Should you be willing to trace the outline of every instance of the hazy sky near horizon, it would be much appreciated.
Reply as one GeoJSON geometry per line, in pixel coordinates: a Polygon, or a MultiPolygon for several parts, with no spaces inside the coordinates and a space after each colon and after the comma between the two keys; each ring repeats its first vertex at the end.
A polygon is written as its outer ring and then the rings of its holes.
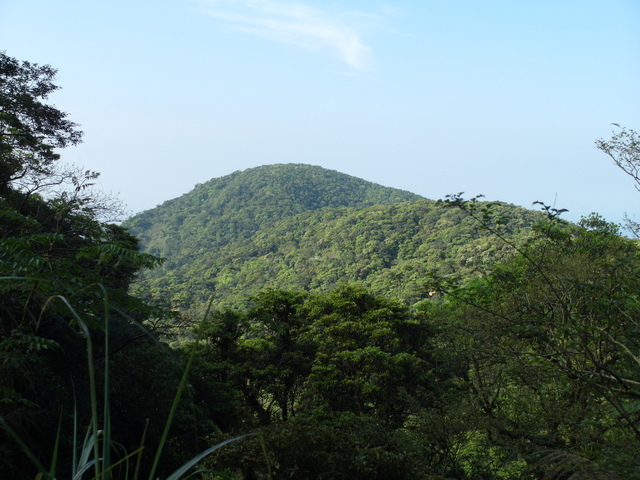
{"type": "Polygon", "coordinates": [[[568,210],[571,221],[595,211],[612,221],[621,221],[624,212],[636,217],[639,195],[631,181],[594,147],[595,140],[612,136],[612,122],[640,131],[640,0],[443,0],[367,2],[363,1],[199,0],[0,0],[0,50],[13,57],[58,68],[59,90],[50,99],[85,131],[84,144],[62,151],[64,160],[102,173],[101,188],[116,193],[134,214],[190,191],[196,184],[255,166],[277,163],[307,163],[333,169],[387,186],[400,188],[434,199],[459,191],[529,207],[537,200],[568,210]]]}

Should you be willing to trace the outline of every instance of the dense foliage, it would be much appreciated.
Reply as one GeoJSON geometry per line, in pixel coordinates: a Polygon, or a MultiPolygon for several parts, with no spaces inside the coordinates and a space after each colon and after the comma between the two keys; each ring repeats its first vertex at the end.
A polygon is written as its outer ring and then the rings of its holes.
{"type": "Polygon", "coordinates": [[[504,455],[534,459],[545,451],[562,451],[596,460],[605,467],[616,466],[624,479],[638,477],[637,451],[640,446],[638,399],[640,380],[638,330],[638,272],[640,257],[636,243],[618,235],[618,228],[593,215],[576,227],[554,225],[553,221],[539,226],[539,236],[520,251],[512,260],[497,265],[486,279],[472,282],[462,289],[444,286],[451,298],[439,312],[443,319],[439,340],[443,349],[455,348],[469,368],[464,378],[470,388],[469,402],[476,411],[490,444],[501,446],[504,455]]]}
{"type": "MultiPolygon", "coordinates": [[[[188,347],[196,349],[200,363],[197,376],[204,375],[232,400],[227,417],[237,419],[226,427],[230,431],[260,428],[268,438],[270,459],[277,478],[424,478],[418,472],[433,460],[425,447],[411,441],[412,434],[407,425],[423,406],[432,406],[438,399],[437,385],[439,374],[433,372],[434,363],[429,346],[431,328],[410,312],[406,306],[372,294],[362,287],[344,286],[328,293],[311,295],[284,291],[265,291],[253,299],[253,306],[246,311],[220,311],[199,327],[203,342],[188,347]],[[407,463],[412,456],[405,446],[423,454],[425,458],[407,463]],[[354,463],[354,456],[363,457],[354,463]]],[[[254,445],[250,442],[217,460],[217,465],[235,465],[249,477],[265,467],[265,461],[251,455],[254,445]]]]}
{"type": "MultiPolygon", "coordinates": [[[[302,165],[276,165],[256,168],[214,180],[175,200],[134,217],[126,225],[141,238],[146,251],[168,257],[162,267],[146,274],[138,283],[140,293],[169,301],[173,308],[200,310],[214,290],[218,306],[246,306],[248,297],[266,288],[326,292],[344,283],[363,285],[375,292],[414,303],[425,298],[429,291],[427,276],[432,271],[451,276],[467,277],[486,270],[494,261],[512,254],[512,248],[489,234],[461,212],[430,201],[317,167],[302,165]],[[292,184],[302,183],[306,188],[289,193],[292,184]]],[[[494,206],[497,215],[502,215],[505,235],[523,237],[539,215],[507,204],[494,206]]]]}
{"type": "MultiPolygon", "coordinates": [[[[176,385],[181,368],[176,355],[140,329],[141,321],[166,314],[128,294],[128,287],[140,269],[156,267],[160,262],[157,258],[138,251],[138,240],[120,226],[100,221],[98,215],[104,212],[104,204],[97,203],[88,181],[97,174],[60,167],[56,148],[77,143],[82,135],[65,114],[46,104],[47,96],[58,88],[52,83],[56,71],[50,67],[21,62],[0,53],[0,285],[0,417],[4,425],[16,432],[46,463],[52,457],[56,430],[60,429],[60,462],[68,464],[61,472],[68,474],[74,403],[78,412],[76,419],[84,426],[88,425],[89,379],[87,372],[87,338],[76,318],[82,319],[95,343],[95,361],[102,365],[109,356],[116,378],[111,393],[114,425],[126,425],[116,438],[128,449],[140,443],[147,419],[151,420],[151,431],[163,422],[172,399],[170,388],[176,385]],[[110,352],[102,349],[106,318],[110,318],[110,352]],[[153,358],[151,367],[146,367],[143,352],[153,358]],[[131,397],[137,389],[144,389],[149,398],[142,394],[131,397]],[[155,392],[149,387],[156,383],[155,392]]],[[[5,431],[0,431],[0,470],[3,478],[28,478],[33,467],[5,431]]],[[[176,450],[185,450],[184,437],[176,430],[176,450]]]]}
{"type": "Polygon", "coordinates": [[[329,207],[363,207],[419,199],[418,195],[399,190],[387,188],[330,170],[301,164],[263,166],[235,173],[196,186],[193,191],[178,198],[168,201],[156,208],[140,213],[127,222],[127,226],[139,237],[150,253],[166,257],[171,256],[170,265],[183,263],[180,259],[200,252],[182,250],[186,248],[216,249],[235,241],[250,237],[258,231],[280,220],[297,214],[329,207]]]}
{"type": "Polygon", "coordinates": [[[640,478],[637,452],[640,446],[638,307],[640,256],[635,242],[619,236],[616,227],[595,216],[577,225],[564,225],[552,217],[536,226],[535,233],[512,258],[497,264],[489,275],[460,285],[445,278],[438,284],[440,293],[414,310],[356,286],[343,286],[323,295],[270,290],[255,297],[247,310],[220,310],[200,326],[202,342],[184,348],[197,350],[200,364],[194,379],[216,386],[216,398],[225,400],[225,432],[262,431],[269,462],[265,462],[258,439],[233,447],[210,465],[222,475],[225,471],[243,478],[265,478],[270,470],[274,478],[448,478],[455,479],[544,478],[599,478],[640,478]]]}

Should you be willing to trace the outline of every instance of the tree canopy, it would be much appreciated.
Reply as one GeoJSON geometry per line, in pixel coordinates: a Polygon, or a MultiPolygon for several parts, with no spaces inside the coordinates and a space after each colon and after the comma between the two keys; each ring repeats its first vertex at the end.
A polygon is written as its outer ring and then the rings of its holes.
{"type": "Polygon", "coordinates": [[[19,184],[25,189],[31,188],[51,177],[53,166],[60,156],[54,149],[79,144],[83,133],[68,119],[68,115],[45,102],[51,93],[60,88],[54,82],[56,70],[47,65],[42,66],[24,61],[20,62],[0,51],[0,193],[7,195],[9,186],[19,184]]]}
{"type": "MultiPolygon", "coordinates": [[[[596,147],[610,157],[613,161],[615,165],[632,178],[636,189],[640,192],[640,140],[636,131],[632,129],[628,129],[617,124],[613,124],[619,131],[613,133],[611,138],[608,140],[601,139],[596,142],[596,147]]],[[[640,238],[640,223],[626,215],[626,227],[636,238],[640,238]]]]}

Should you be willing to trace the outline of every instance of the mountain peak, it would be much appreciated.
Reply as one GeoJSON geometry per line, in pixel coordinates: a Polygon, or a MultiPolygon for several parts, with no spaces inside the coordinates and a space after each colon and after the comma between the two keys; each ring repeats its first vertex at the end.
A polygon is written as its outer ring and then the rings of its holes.
{"type": "Polygon", "coordinates": [[[205,225],[211,236],[206,244],[215,249],[240,238],[246,238],[257,231],[285,218],[327,207],[351,207],[360,208],[375,205],[384,205],[421,199],[419,195],[397,189],[386,187],[352,176],[318,166],[291,163],[266,165],[235,172],[197,185],[192,191],[132,217],[124,225],[139,237],[145,250],[166,257],[174,257],[180,249],[179,245],[170,246],[166,238],[184,238],[201,231],[205,225]]]}
{"type": "MultiPolygon", "coordinates": [[[[215,289],[217,305],[242,303],[265,288],[303,289],[310,291],[323,291],[345,283],[357,283],[413,302],[422,298],[425,280],[431,270],[446,274],[468,274],[488,262],[509,254],[507,244],[495,243],[462,211],[445,207],[411,193],[386,187],[322,167],[303,164],[274,164],[244,170],[197,185],[191,192],[135,216],[125,224],[140,240],[145,252],[167,258],[162,267],[144,274],[139,281],[160,298],[171,300],[179,308],[189,309],[202,304],[215,289]]],[[[522,232],[533,220],[532,213],[512,206],[495,206],[508,220],[507,231],[522,232]]]]}
{"type": "Polygon", "coordinates": [[[283,208],[281,215],[294,214],[325,207],[350,206],[358,207],[412,200],[422,198],[417,195],[404,191],[381,186],[340,172],[313,165],[289,163],[266,165],[235,172],[224,177],[216,178],[196,187],[196,190],[206,191],[214,195],[213,202],[218,205],[229,202],[235,206],[242,202],[256,202],[263,206],[274,202],[283,208]]]}

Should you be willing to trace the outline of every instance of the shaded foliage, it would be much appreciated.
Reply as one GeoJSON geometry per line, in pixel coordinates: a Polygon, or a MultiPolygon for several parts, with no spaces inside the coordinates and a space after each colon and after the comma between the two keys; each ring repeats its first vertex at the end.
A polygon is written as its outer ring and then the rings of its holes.
{"type": "MultiPolygon", "coordinates": [[[[146,418],[156,425],[164,423],[167,411],[165,399],[172,399],[171,388],[180,369],[174,354],[141,327],[143,320],[171,314],[147,304],[129,294],[128,288],[140,270],[159,266],[160,259],[139,251],[139,241],[121,226],[100,221],[88,181],[98,176],[92,172],[65,178],[65,170],[58,168],[59,153],[55,149],[79,143],[82,134],[65,114],[45,102],[58,87],[53,82],[56,72],[53,68],[18,61],[2,53],[0,61],[0,416],[46,464],[51,457],[55,438],[51,433],[60,430],[62,475],[69,474],[74,410],[75,403],[81,425],[89,425],[89,395],[85,338],[76,321],[76,315],[88,325],[95,344],[100,345],[105,329],[105,305],[109,306],[111,349],[98,348],[94,350],[96,364],[102,365],[108,355],[119,372],[125,372],[110,395],[117,408],[112,416],[115,424],[136,428],[121,430],[115,439],[131,452],[138,447],[146,418]],[[131,399],[132,383],[143,379],[150,385],[156,383],[153,409],[135,409],[131,405],[143,406],[142,395],[131,399]],[[144,351],[152,356],[154,365],[165,367],[154,370],[147,368],[140,354],[144,351]],[[50,190],[53,185],[64,190],[50,190]]],[[[1,433],[0,470],[6,478],[33,478],[32,465],[3,429],[1,433]]],[[[183,435],[176,434],[176,452],[188,443],[183,435]]]]}

